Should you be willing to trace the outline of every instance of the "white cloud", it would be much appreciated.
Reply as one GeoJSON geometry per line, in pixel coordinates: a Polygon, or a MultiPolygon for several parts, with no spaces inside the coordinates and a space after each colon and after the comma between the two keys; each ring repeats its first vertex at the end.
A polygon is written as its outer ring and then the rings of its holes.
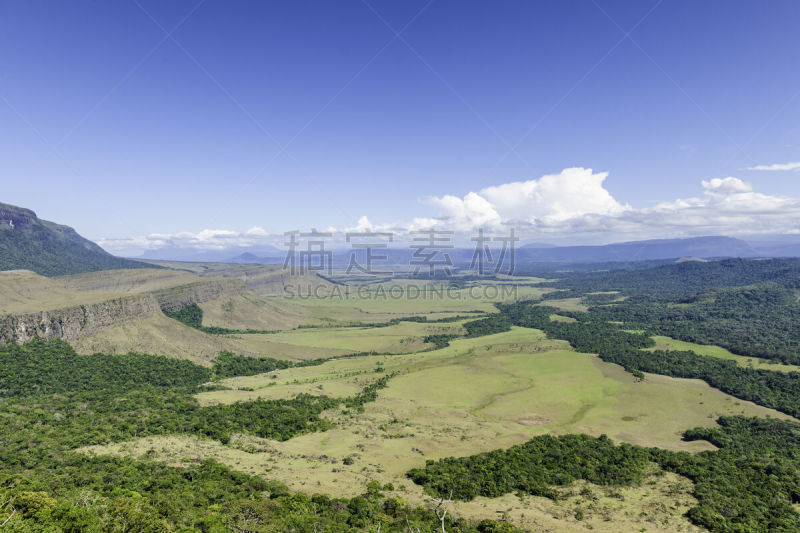
{"type": "Polygon", "coordinates": [[[519,222],[527,224],[555,223],[588,214],[617,215],[630,208],[617,202],[602,185],[609,173],[593,173],[592,169],[576,167],[564,169],[561,173],[544,176],[538,179],[509,183],[485,188],[479,192],[470,192],[462,197],[447,195],[430,199],[431,203],[440,208],[440,217],[434,225],[448,225],[457,230],[466,229],[480,226],[493,227],[504,223],[519,222]]]}
{"type": "Polygon", "coordinates": [[[788,162],[790,163],[779,164],[761,165],[757,165],[752,167],[748,167],[747,170],[777,171],[800,170],[800,162],[788,162]]]}
{"type": "Polygon", "coordinates": [[[707,194],[715,196],[725,196],[733,194],[752,192],[752,186],[737,178],[731,177],[727,177],[725,178],[714,178],[708,181],[703,180],[701,183],[707,194]]]}
{"type": "Polygon", "coordinates": [[[430,202],[434,205],[438,206],[442,215],[442,219],[437,225],[448,225],[455,229],[466,229],[481,226],[495,226],[502,221],[501,216],[487,199],[476,193],[470,192],[462,198],[450,195],[431,198],[430,202]]]}
{"type": "Polygon", "coordinates": [[[618,203],[602,185],[609,173],[595,173],[589,168],[574,167],[562,170],[559,174],[546,175],[536,180],[509,183],[483,189],[480,194],[488,200],[504,220],[515,220],[533,222],[538,220],[561,221],[587,214],[615,215],[622,212],[628,207],[618,203]]]}
{"type": "MultiPolygon", "coordinates": [[[[649,208],[635,208],[617,201],[603,185],[609,173],[596,173],[586,168],[568,168],[557,174],[547,175],[535,180],[508,183],[483,189],[479,193],[471,192],[461,198],[449,195],[434,199],[433,203],[440,208],[440,217],[433,219],[423,219],[429,226],[446,226],[452,229],[465,231],[478,226],[514,226],[528,236],[545,235],[572,237],[604,234],[607,240],[716,234],[779,233],[794,231],[800,226],[800,199],[757,193],[749,183],[735,177],[715,178],[701,181],[703,195],[666,201],[649,208]]],[[[418,218],[409,226],[417,227],[421,224],[418,218]]]]}
{"type": "Polygon", "coordinates": [[[196,233],[188,232],[180,232],[172,234],[165,234],[155,233],[146,235],[123,238],[102,238],[97,240],[98,244],[109,252],[130,255],[137,255],[147,251],[169,248],[205,251],[220,251],[236,247],[247,247],[270,244],[274,241],[278,241],[282,236],[272,235],[261,227],[255,226],[243,232],[220,229],[205,229],[196,233]]]}
{"type": "MultiPolygon", "coordinates": [[[[430,198],[428,203],[438,209],[438,214],[420,217],[401,223],[374,223],[366,216],[360,217],[354,227],[342,230],[331,227],[326,229],[344,247],[344,233],[356,231],[393,232],[397,243],[407,238],[410,231],[431,228],[456,231],[465,235],[476,227],[504,230],[513,225],[524,239],[542,236],[570,238],[574,242],[616,241],[643,238],[800,232],[800,198],[769,195],[755,191],[752,185],[736,177],[714,178],[702,181],[697,195],[665,201],[648,208],[635,208],[617,201],[603,185],[609,174],[585,168],[568,168],[558,173],[531,180],[506,183],[467,193],[462,196],[452,195],[430,198]]],[[[139,254],[145,251],[176,248],[204,251],[216,251],[239,247],[254,247],[267,244],[283,247],[283,234],[273,235],[257,226],[243,232],[221,229],[206,229],[196,233],[154,234],[122,239],[100,239],[97,243],[114,253],[139,254]]]]}

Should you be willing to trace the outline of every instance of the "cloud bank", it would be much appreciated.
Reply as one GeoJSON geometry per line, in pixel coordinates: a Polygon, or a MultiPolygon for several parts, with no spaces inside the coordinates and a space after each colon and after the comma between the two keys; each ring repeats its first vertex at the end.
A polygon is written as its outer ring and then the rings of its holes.
{"type": "Polygon", "coordinates": [[[752,167],[748,167],[747,170],[772,171],[781,171],[800,170],[800,162],[791,162],[789,163],[779,164],[761,165],[757,165],[752,167]]]}
{"type": "Polygon", "coordinates": [[[508,183],[468,193],[462,197],[448,195],[431,199],[431,203],[439,209],[439,215],[431,220],[435,226],[447,227],[460,231],[467,231],[476,226],[493,227],[513,226],[529,237],[544,236],[565,237],[606,235],[605,241],[642,238],[692,236],[716,234],[737,235],[768,233],[796,233],[800,228],[800,198],[769,195],[756,192],[750,184],[736,177],[715,178],[701,181],[701,195],[662,202],[650,208],[636,208],[618,201],[603,185],[609,173],[579,167],[565,169],[559,174],[547,175],[535,180],[508,183]]]}
{"type": "MultiPolygon", "coordinates": [[[[774,233],[800,233],[800,198],[770,195],[755,191],[752,185],[736,177],[713,178],[701,181],[698,196],[670,200],[645,208],[636,208],[618,201],[604,186],[608,172],[595,172],[589,168],[574,167],[534,179],[491,186],[461,195],[446,195],[427,199],[427,203],[438,212],[408,221],[373,223],[364,215],[350,228],[325,228],[341,241],[345,232],[360,231],[393,232],[401,240],[410,231],[431,228],[467,233],[478,227],[501,230],[514,227],[523,240],[543,237],[588,242],[606,242],[647,238],[684,237],[703,235],[740,235],[774,233]]],[[[172,249],[221,250],[272,245],[283,248],[283,233],[271,234],[258,226],[243,232],[228,230],[204,230],[197,233],[158,234],[120,239],[99,239],[99,244],[111,252],[133,254],[151,250],[172,249]]]]}

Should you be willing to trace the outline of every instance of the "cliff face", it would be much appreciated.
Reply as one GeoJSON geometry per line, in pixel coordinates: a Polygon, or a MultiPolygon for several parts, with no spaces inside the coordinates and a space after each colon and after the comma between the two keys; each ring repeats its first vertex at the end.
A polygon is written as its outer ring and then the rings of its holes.
{"type": "Polygon", "coordinates": [[[155,313],[161,313],[157,300],[149,295],[110,299],[96,304],[82,305],[35,313],[0,316],[0,345],[12,341],[23,343],[36,337],[47,339],[59,338],[65,340],[75,340],[84,336],[90,335],[100,329],[131,320],[146,317],[155,313]]]}
{"type": "Polygon", "coordinates": [[[313,272],[305,272],[298,274],[294,274],[287,270],[261,272],[257,271],[248,273],[243,277],[247,288],[254,292],[263,296],[284,296],[288,294],[313,294],[315,290],[322,290],[321,295],[332,289],[333,284],[313,272]]]}
{"type": "Polygon", "coordinates": [[[244,282],[238,279],[221,279],[217,280],[200,281],[154,292],[154,296],[162,308],[171,311],[176,311],[189,304],[197,304],[216,299],[224,295],[230,296],[240,294],[247,289],[244,282]]]}
{"type": "Polygon", "coordinates": [[[89,336],[101,329],[148,317],[165,309],[175,311],[188,304],[205,302],[225,296],[237,295],[246,290],[244,282],[236,279],[221,279],[195,282],[145,294],[113,298],[96,303],[70,306],[59,309],[35,312],[11,314],[0,317],[0,345],[11,341],[23,343],[35,337],[46,339],[57,338],[70,341],[89,336]]]}

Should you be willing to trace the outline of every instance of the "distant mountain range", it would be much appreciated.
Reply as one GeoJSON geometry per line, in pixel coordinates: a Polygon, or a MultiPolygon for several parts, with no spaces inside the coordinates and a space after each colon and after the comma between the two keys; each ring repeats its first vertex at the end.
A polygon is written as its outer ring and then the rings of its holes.
{"type": "Polygon", "coordinates": [[[204,250],[173,246],[148,251],[138,257],[142,259],[204,262],[251,263],[274,264],[283,262],[286,251],[270,245],[260,245],[256,247],[230,247],[220,250],[204,250]]]}
{"type": "Polygon", "coordinates": [[[662,239],[626,242],[593,246],[570,246],[547,248],[530,248],[526,246],[521,247],[517,255],[519,260],[534,262],[555,262],[570,263],[623,261],[627,262],[688,257],[705,258],[740,257],[758,257],[759,252],[743,240],[729,237],[711,236],[682,239],[662,239]]]}
{"type": "MultiPolygon", "coordinates": [[[[713,236],[679,239],[662,239],[615,243],[603,245],[563,246],[534,242],[518,246],[515,252],[517,271],[530,270],[543,265],[557,269],[562,265],[597,264],[692,259],[775,257],[800,257],[800,235],[776,235],[753,238],[747,241],[731,237],[713,236]]],[[[28,209],[0,203],[0,270],[27,269],[49,277],[105,269],[152,267],[144,263],[111,255],[94,243],[80,236],[70,227],[39,219],[34,212],[28,209]]],[[[236,247],[210,251],[181,248],[166,248],[148,252],[143,258],[167,260],[260,264],[283,264],[287,251],[268,245],[255,247],[236,247]]],[[[415,249],[399,245],[393,248],[373,250],[373,257],[386,256],[372,264],[376,268],[411,264],[415,249]]],[[[347,268],[354,253],[359,265],[365,265],[366,250],[337,249],[333,251],[333,268],[347,268]]],[[[475,251],[471,248],[459,247],[440,251],[450,255],[453,268],[468,269],[475,251]]],[[[499,250],[496,246],[491,252],[497,257],[499,250]]]]}
{"type": "Polygon", "coordinates": [[[148,267],[148,265],[135,261],[116,257],[108,253],[96,244],[82,237],[70,227],[39,219],[33,211],[11,205],[0,203],[0,270],[14,270],[21,269],[30,270],[45,276],[54,276],[109,269],[148,267]]]}
{"type": "MultiPolygon", "coordinates": [[[[657,260],[688,258],[706,259],[732,257],[757,257],[765,255],[743,240],[729,237],[696,237],[698,238],[649,240],[600,245],[578,246],[558,246],[550,244],[534,243],[519,246],[515,251],[516,266],[525,267],[546,264],[592,264],[623,262],[627,263],[657,260]]],[[[406,245],[390,248],[373,250],[373,257],[386,257],[374,260],[373,265],[378,271],[383,266],[411,265],[415,251],[406,245]]],[[[277,249],[268,255],[245,252],[235,256],[228,256],[227,262],[274,264],[284,262],[286,252],[277,249]]],[[[449,249],[442,249],[436,257],[442,260],[444,252],[449,256],[453,267],[464,269],[470,266],[475,251],[471,248],[461,247],[449,249]]],[[[346,268],[353,256],[359,265],[366,265],[366,250],[337,249],[332,251],[334,268],[346,268]]],[[[491,250],[495,261],[501,250],[495,246],[491,250]]]]}
{"type": "MultiPolygon", "coordinates": [[[[523,266],[547,263],[560,264],[631,262],[686,258],[707,259],[733,257],[747,258],[800,256],[800,237],[767,239],[756,242],[749,242],[741,239],[722,236],[709,236],[681,239],[660,239],[625,242],[601,245],[563,246],[537,242],[518,245],[515,251],[517,264],[523,266]]],[[[164,249],[148,252],[144,257],[151,259],[166,259],[190,261],[208,261],[255,264],[282,264],[286,257],[286,250],[264,245],[257,248],[233,248],[217,251],[199,251],[184,249],[164,249]]],[[[407,246],[397,245],[391,248],[373,250],[373,257],[386,256],[385,260],[375,261],[374,265],[409,265],[415,250],[407,246]]],[[[355,256],[359,264],[365,264],[366,253],[364,249],[355,250],[338,248],[331,250],[334,268],[345,268],[350,261],[351,256],[355,256]]],[[[454,267],[469,268],[475,249],[465,247],[441,250],[450,256],[454,267]]],[[[496,257],[500,248],[493,242],[492,252],[496,257]]]]}

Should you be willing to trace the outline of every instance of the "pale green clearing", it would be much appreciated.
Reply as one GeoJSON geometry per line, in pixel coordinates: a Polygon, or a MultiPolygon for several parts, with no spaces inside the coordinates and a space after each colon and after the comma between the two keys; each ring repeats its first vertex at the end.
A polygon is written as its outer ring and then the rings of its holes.
{"type": "Polygon", "coordinates": [[[418,322],[401,322],[395,325],[378,327],[334,328],[317,329],[313,328],[303,328],[287,332],[283,332],[270,335],[276,342],[309,346],[342,349],[363,352],[373,350],[377,352],[387,351],[387,346],[408,344],[409,340],[418,340],[425,336],[439,334],[461,334],[465,331],[461,325],[472,318],[453,322],[430,323],[418,322]]]}
{"type": "Polygon", "coordinates": [[[583,312],[588,311],[588,306],[582,303],[582,298],[571,298],[547,300],[536,305],[553,307],[562,311],[583,312]]]}
{"type": "Polygon", "coordinates": [[[539,298],[547,290],[529,286],[492,285],[488,284],[464,288],[440,287],[424,284],[417,285],[405,283],[395,284],[391,282],[373,287],[365,288],[337,286],[331,294],[321,298],[295,298],[291,300],[298,305],[312,309],[311,315],[316,318],[323,318],[342,321],[355,321],[363,319],[364,315],[390,318],[416,315],[441,316],[445,313],[450,316],[477,311],[488,313],[497,311],[493,304],[497,302],[539,298]]]}
{"type": "Polygon", "coordinates": [[[577,320],[571,317],[569,317],[557,314],[551,314],[549,317],[551,321],[560,322],[565,322],[569,323],[573,322],[577,322],[577,320]]]}
{"type": "Polygon", "coordinates": [[[293,360],[306,360],[369,352],[397,354],[418,352],[430,348],[434,345],[424,342],[424,336],[440,334],[463,334],[462,324],[473,318],[452,322],[433,323],[403,322],[389,326],[373,327],[345,327],[301,328],[289,331],[270,334],[254,334],[232,335],[231,337],[247,345],[250,349],[271,357],[293,360]]]}
{"type": "Polygon", "coordinates": [[[800,366],[775,363],[760,358],[737,355],[722,347],[713,345],[705,345],[679,340],[664,336],[652,336],[651,338],[656,342],[656,346],[648,350],[665,350],[692,351],[699,355],[708,356],[736,361],[741,366],[751,368],[769,370],[781,372],[787,372],[800,371],[800,366]]]}

